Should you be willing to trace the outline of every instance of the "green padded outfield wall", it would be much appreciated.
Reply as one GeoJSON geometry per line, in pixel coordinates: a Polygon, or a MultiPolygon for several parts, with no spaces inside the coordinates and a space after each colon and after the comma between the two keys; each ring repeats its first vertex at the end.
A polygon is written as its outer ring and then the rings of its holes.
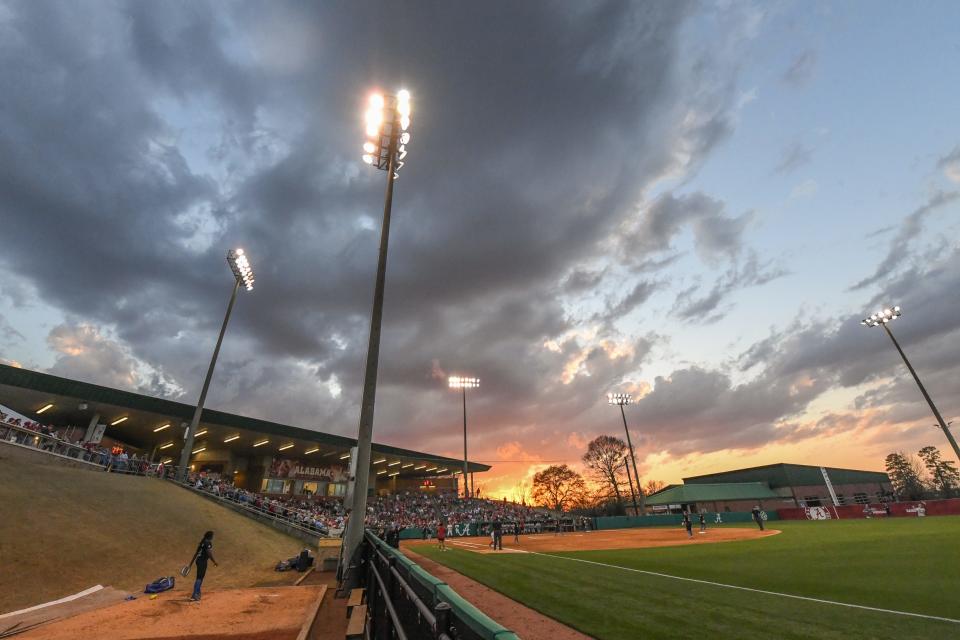
{"type": "MultiPolygon", "coordinates": [[[[606,530],[639,527],[668,526],[679,526],[682,522],[682,516],[678,514],[666,514],[662,515],[639,516],[614,516],[593,518],[597,530],[606,530]]],[[[749,523],[753,521],[751,512],[722,512],[721,516],[724,524],[736,523],[749,523]]],[[[707,511],[706,517],[708,528],[717,526],[714,521],[716,512],[707,511]]],[[[780,519],[775,511],[771,510],[766,512],[768,521],[780,519]]],[[[695,513],[694,524],[698,526],[695,513]]]]}

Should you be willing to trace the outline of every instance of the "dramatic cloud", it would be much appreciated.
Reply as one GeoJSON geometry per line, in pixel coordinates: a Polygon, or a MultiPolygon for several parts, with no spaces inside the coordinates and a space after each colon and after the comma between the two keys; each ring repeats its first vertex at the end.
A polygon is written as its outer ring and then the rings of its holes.
{"type": "Polygon", "coordinates": [[[798,87],[802,86],[809,82],[813,76],[817,65],[817,55],[815,51],[811,50],[806,50],[797,55],[783,74],[782,79],[785,83],[798,87]]]}

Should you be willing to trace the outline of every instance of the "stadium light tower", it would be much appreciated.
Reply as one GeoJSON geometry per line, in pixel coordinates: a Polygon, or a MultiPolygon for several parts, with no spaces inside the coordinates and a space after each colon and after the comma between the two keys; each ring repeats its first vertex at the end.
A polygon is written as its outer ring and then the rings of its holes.
{"type": "MultiPolygon", "coordinates": [[[[636,513],[639,513],[639,509],[636,497],[636,493],[634,491],[634,486],[630,470],[630,460],[628,456],[624,456],[623,461],[623,465],[627,474],[630,493],[634,508],[636,513]]],[[[618,464],[617,469],[620,468],[618,464]]]]}
{"type": "Polygon", "coordinates": [[[449,388],[462,390],[463,406],[463,426],[464,448],[463,469],[464,479],[464,497],[473,497],[473,486],[468,486],[468,469],[467,446],[467,425],[466,402],[466,390],[469,388],[478,388],[480,384],[479,378],[456,376],[450,376],[448,382],[449,388]]]}
{"type": "Polygon", "coordinates": [[[190,456],[193,449],[195,437],[209,387],[225,332],[237,295],[239,288],[243,285],[247,291],[252,291],[254,282],[254,274],[243,248],[230,249],[227,254],[227,261],[234,276],[234,284],[226,312],[196,408],[191,422],[187,430],[184,447],[181,453],[177,479],[182,482],[186,480],[190,456]]]}
{"type": "Polygon", "coordinates": [[[639,506],[640,510],[636,515],[643,515],[645,508],[645,497],[640,485],[640,478],[636,464],[634,450],[629,430],[625,416],[624,406],[630,404],[632,398],[631,394],[623,393],[607,393],[608,405],[618,405],[620,409],[624,427],[626,434],[629,452],[637,487],[637,493],[639,496],[639,506]]]}
{"type": "Polygon", "coordinates": [[[947,424],[941,415],[910,362],[889,328],[889,323],[901,317],[901,309],[898,305],[893,307],[881,310],[862,320],[861,324],[867,327],[874,327],[881,326],[890,338],[913,377],[919,389],[932,411],[940,427],[946,436],[959,462],[960,460],[960,448],[957,443],[947,424]]]}
{"type": "Polygon", "coordinates": [[[411,110],[410,92],[401,89],[396,95],[372,94],[369,99],[365,119],[366,140],[363,145],[363,161],[387,173],[385,199],[376,278],[358,432],[356,461],[351,513],[343,539],[343,556],[346,567],[351,562],[363,539],[370,468],[371,449],[386,268],[386,264],[394,184],[407,153],[406,147],[410,139],[409,129],[411,110]]]}

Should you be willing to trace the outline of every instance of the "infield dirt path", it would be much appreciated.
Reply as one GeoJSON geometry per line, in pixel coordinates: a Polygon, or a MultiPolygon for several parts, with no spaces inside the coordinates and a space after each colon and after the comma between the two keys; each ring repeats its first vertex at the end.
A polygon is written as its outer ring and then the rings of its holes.
{"type": "Polygon", "coordinates": [[[182,590],[169,591],[152,600],[142,593],[135,600],[83,613],[64,620],[50,623],[17,636],[15,640],[61,640],[71,638],[95,638],[99,640],[170,640],[184,638],[195,640],[292,640],[296,638],[310,605],[317,599],[324,586],[310,586],[219,590],[206,593],[200,603],[192,603],[187,600],[189,592],[182,590]]]}

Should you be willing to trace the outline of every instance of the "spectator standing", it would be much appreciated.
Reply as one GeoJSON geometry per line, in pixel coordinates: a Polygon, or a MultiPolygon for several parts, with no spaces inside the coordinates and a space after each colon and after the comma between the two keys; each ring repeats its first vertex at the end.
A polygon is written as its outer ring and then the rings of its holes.
{"type": "Polygon", "coordinates": [[[493,546],[494,550],[502,550],[503,524],[498,518],[492,523],[493,539],[493,546]]]}

